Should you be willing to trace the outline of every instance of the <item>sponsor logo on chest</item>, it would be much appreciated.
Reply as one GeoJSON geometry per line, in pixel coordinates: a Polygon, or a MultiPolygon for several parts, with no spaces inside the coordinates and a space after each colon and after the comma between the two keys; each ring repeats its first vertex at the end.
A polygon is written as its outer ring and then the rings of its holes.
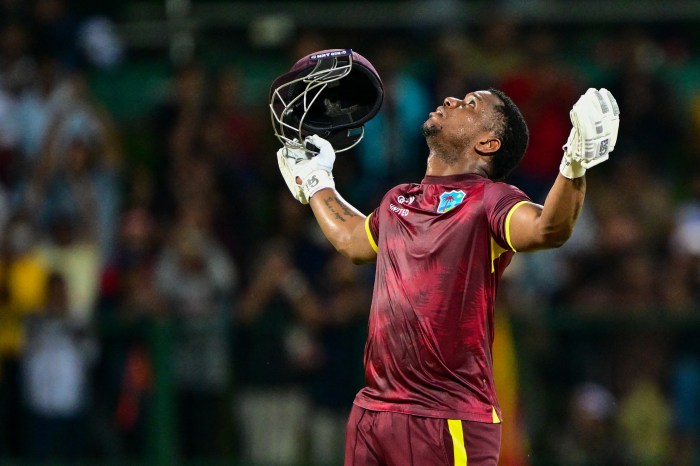
{"type": "Polygon", "coordinates": [[[392,203],[389,204],[389,210],[400,216],[404,217],[408,216],[410,212],[408,208],[400,207],[403,205],[410,205],[414,203],[415,197],[413,196],[409,196],[399,195],[396,200],[399,205],[392,203]]]}
{"type": "Polygon", "coordinates": [[[409,210],[405,208],[400,207],[392,203],[389,204],[389,209],[393,212],[403,217],[404,217],[408,216],[409,212],[409,210]]]}

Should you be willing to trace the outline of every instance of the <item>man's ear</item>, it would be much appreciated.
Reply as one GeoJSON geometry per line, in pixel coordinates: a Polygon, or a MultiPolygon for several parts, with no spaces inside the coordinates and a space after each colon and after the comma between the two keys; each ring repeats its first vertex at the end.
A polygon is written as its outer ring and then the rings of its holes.
{"type": "Polygon", "coordinates": [[[501,142],[498,138],[492,137],[488,137],[486,138],[480,139],[477,143],[475,148],[476,152],[482,155],[492,155],[499,150],[501,146],[501,142]]]}

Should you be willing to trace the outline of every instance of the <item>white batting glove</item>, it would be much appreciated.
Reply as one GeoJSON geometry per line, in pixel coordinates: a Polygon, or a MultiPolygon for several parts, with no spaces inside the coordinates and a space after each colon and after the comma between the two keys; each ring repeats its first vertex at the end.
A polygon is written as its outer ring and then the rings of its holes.
{"type": "Polygon", "coordinates": [[[308,199],[305,195],[301,185],[296,183],[296,178],[293,172],[293,167],[298,163],[309,159],[306,152],[302,149],[283,147],[278,150],[277,153],[278,165],[283,178],[293,197],[302,204],[308,204],[308,199]]]}
{"type": "Polygon", "coordinates": [[[306,137],[305,142],[308,147],[309,144],[318,148],[318,154],[307,159],[297,161],[292,168],[293,176],[300,181],[304,196],[308,200],[319,191],[326,188],[335,188],[332,172],[335,159],[335,152],[330,142],[316,135],[306,137]]]}
{"type": "Polygon", "coordinates": [[[607,160],[616,143],[619,126],[619,108],[615,99],[607,89],[602,88],[598,90],[591,88],[580,97],[570,112],[570,118],[573,126],[566,144],[563,146],[564,154],[560,167],[562,175],[571,179],[583,176],[588,169],[607,160]]]}

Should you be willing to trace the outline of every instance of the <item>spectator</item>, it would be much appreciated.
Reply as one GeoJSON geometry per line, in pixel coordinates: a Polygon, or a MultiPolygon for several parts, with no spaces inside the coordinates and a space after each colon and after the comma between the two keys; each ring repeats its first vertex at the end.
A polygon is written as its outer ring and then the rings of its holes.
{"type": "Polygon", "coordinates": [[[154,148],[154,165],[152,171],[155,183],[154,208],[160,215],[173,216],[177,205],[168,186],[173,168],[181,159],[186,158],[196,151],[196,143],[199,136],[199,131],[206,104],[205,82],[206,74],[202,66],[197,63],[190,63],[177,70],[173,80],[173,87],[166,99],[155,106],[151,122],[151,128],[156,144],[154,148]]]}
{"type": "Polygon", "coordinates": [[[21,22],[16,19],[14,21],[10,21],[0,28],[0,87],[12,96],[16,98],[25,90],[27,86],[33,83],[36,76],[36,65],[35,61],[29,52],[29,40],[26,26],[21,22]]]}
{"type": "Polygon", "coordinates": [[[690,195],[676,207],[673,226],[670,236],[670,259],[665,276],[666,303],[672,310],[690,312],[700,297],[700,243],[698,239],[700,235],[700,172],[696,172],[691,178],[690,187],[690,195]]]}
{"type": "Polygon", "coordinates": [[[168,315],[176,322],[178,331],[173,356],[173,366],[181,447],[183,455],[187,458],[219,457],[223,452],[222,434],[225,423],[225,396],[230,377],[228,313],[237,283],[237,271],[234,264],[213,236],[210,231],[188,221],[188,206],[185,205],[156,264],[155,277],[157,288],[165,301],[168,315]]]}
{"type": "Polygon", "coordinates": [[[260,111],[245,103],[245,84],[242,70],[235,67],[224,67],[215,75],[212,104],[203,120],[198,144],[202,157],[210,163],[215,175],[215,190],[218,195],[218,214],[214,220],[214,227],[218,237],[225,245],[227,249],[240,264],[247,259],[250,253],[248,246],[257,240],[256,213],[268,196],[263,174],[262,160],[256,155],[263,152],[261,142],[260,111]]]}
{"type": "Polygon", "coordinates": [[[633,333],[619,333],[611,350],[613,356],[614,383],[618,393],[619,406],[616,422],[622,453],[627,464],[642,465],[653,465],[670,464],[672,440],[671,436],[672,420],[671,404],[664,390],[664,383],[669,374],[668,360],[671,356],[669,334],[659,329],[639,330],[633,333]]]}
{"type": "Polygon", "coordinates": [[[237,354],[247,356],[238,358],[239,390],[235,396],[242,443],[242,461],[264,464],[291,465],[304,463],[306,446],[304,439],[308,428],[309,398],[307,376],[317,370],[322,362],[322,350],[312,331],[322,315],[319,292],[311,285],[325,267],[324,251],[313,240],[314,235],[307,230],[308,218],[286,191],[277,194],[279,205],[277,222],[273,230],[278,233],[264,242],[250,274],[251,279],[242,295],[238,313],[237,354]],[[277,439],[273,446],[268,442],[271,436],[277,439]]]}
{"type": "Polygon", "coordinates": [[[57,215],[69,215],[78,223],[80,240],[96,245],[99,261],[107,261],[114,250],[114,231],[116,227],[118,207],[118,194],[116,174],[112,168],[106,166],[102,157],[104,153],[101,142],[84,135],[71,135],[63,142],[64,146],[54,152],[46,154],[42,160],[42,166],[38,168],[23,193],[23,208],[37,217],[37,222],[46,230],[57,215]]]}
{"type": "Polygon", "coordinates": [[[685,141],[682,130],[686,127],[681,107],[672,104],[678,101],[677,90],[662,79],[658,71],[664,59],[664,53],[647,30],[632,27],[623,30],[614,40],[621,52],[613,63],[614,74],[608,88],[615,94],[620,96],[618,100],[620,107],[626,109],[626,137],[621,138],[619,147],[622,152],[635,153],[637,159],[645,159],[648,165],[654,167],[656,174],[668,178],[673,171],[675,165],[682,166],[681,144],[685,141]],[[659,160],[649,148],[662,147],[667,155],[659,160]],[[665,95],[664,99],[656,99],[660,95],[665,95]],[[657,117],[664,114],[664,118],[657,117]]]}
{"type": "Polygon", "coordinates": [[[477,46],[473,60],[478,68],[493,82],[498,82],[522,66],[528,56],[522,47],[523,34],[521,25],[504,11],[500,11],[497,18],[485,24],[481,34],[475,34],[478,39],[477,46]]]}
{"type": "Polygon", "coordinates": [[[63,70],[57,60],[51,56],[43,56],[38,59],[36,81],[21,94],[17,103],[17,122],[21,148],[22,162],[20,168],[26,173],[31,173],[40,158],[50,126],[57,116],[69,106],[73,97],[74,90],[71,84],[63,75],[63,70]]]}
{"type": "Polygon", "coordinates": [[[543,203],[549,181],[556,174],[558,167],[557,163],[561,156],[563,144],[567,139],[571,125],[568,116],[568,108],[574,102],[580,86],[573,77],[573,73],[556,58],[556,37],[546,31],[537,31],[526,38],[527,50],[525,55],[527,59],[518,67],[503,75],[500,86],[519,105],[528,123],[530,134],[530,141],[525,157],[514,173],[514,182],[537,202],[543,203]]]}
{"type": "Polygon", "coordinates": [[[35,61],[28,55],[26,30],[20,22],[12,21],[0,27],[0,182],[12,188],[18,181],[18,164],[20,144],[20,127],[16,117],[18,101],[25,88],[35,80],[35,61]]]}
{"type": "Polygon", "coordinates": [[[345,424],[349,413],[348,409],[357,392],[362,386],[362,352],[367,334],[367,316],[371,298],[369,283],[372,281],[371,268],[359,268],[338,255],[334,255],[324,269],[323,292],[318,316],[305,319],[310,328],[311,338],[318,354],[315,366],[310,372],[308,384],[311,404],[309,422],[310,455],[313,464],[320,465],[333,464],[342,460],[344,453],[345,424]]]}
{"type": "Polygon", "coordinates": [[[698,456],[700,433],[700,361],[697,351],[697,341],[691,337],[691,342],[688,349],[684,351],[677,357],[672,369],[671,388],[671,397],[673,413],[673,456],[673,464],[693,466],[695,460],[698,456]]]}
{"type": "Polygon", "coordinates": [[[166,316],[166,306],[163,298],[156,287],[155,272],[160,246],[160,233],[152,214],[142,207],[136,207],[125,212],[122,216],[116,252],[111,261],[105,269],[102,279],[99,321],[103,323],[106,331],[101,336],[102,351],[95,377],[95,383],[100,389],[95,398],[95,410],[100,414],[99,423],[103,429],[103,449],[107,455],[141,458],[147,450],[148,411],[151,405],[154,377],[148,342],[143,330],[166,316]]]}
{"type": "Polygon", "coordinates": [[[454,96],[464,93],[464,89],[472,89],[487,88],[492,85],[493,76],[487,75],[487,71],[479,67],[479,59],[469,60],[462,59],[466,56],[478,57],[477,45],[473,43],[467,35],[450,30],[449,33],[445,33],[438,38],[435,45],[436,61],[435,65],[437,70],[431,78],[435,80],[431,86],[431,95],[439,99],[445,96],[454,96]]]}
{"type": "Polygon", "coordinates": [[[54,273],[49,278],[45,308],[27,321],[27,347],[22,360],[23,390],[29,415],[29,427],[26,433],[29,456],[34,459],[45,460],[74,460],[82,457],[88,450],[85,420],[89,403],[89,370],[97,351],[96,344],[86,332],[86,327],[71,318],[66,283],[60,275],[54,273]]]}
{"type": "Polygon", "coordinates": [[[597,465],[620,466],[624,464],[615,430],[616,401],[609,389],[599,384],[588,382],[575,387],[569,398],[566,424],[554,439],[554,448],[557,452],[559,464],[574,466],[592,466],[597,465]]]}
{"type": "Polygon", "coordinates": [[[26,335],[24,322],[27,316],[40,310],[45,301],[49,270],[39,251],[37,234],[32,223],[27,218],[17,215],[8,222],[0,246],[0,411],[5,422],[0,430],[0,450],[16,455],[20,453],[19,447],[23,440],[22,423],[20,379],[20,363],[25,347],[26,335]]]}

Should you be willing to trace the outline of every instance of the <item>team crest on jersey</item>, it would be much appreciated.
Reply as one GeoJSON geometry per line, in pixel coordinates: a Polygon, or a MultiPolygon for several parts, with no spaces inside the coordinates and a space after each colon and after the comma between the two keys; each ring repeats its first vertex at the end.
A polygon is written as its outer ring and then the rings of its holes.
{"type": "Polygon", "coordinates": [[[443,213],[451,210],[461,203],[465,197],[465,193],[460,190],[455,190],[447,192],[440,195],[440,202],[437,209],[437,213],[443,213]]]}

